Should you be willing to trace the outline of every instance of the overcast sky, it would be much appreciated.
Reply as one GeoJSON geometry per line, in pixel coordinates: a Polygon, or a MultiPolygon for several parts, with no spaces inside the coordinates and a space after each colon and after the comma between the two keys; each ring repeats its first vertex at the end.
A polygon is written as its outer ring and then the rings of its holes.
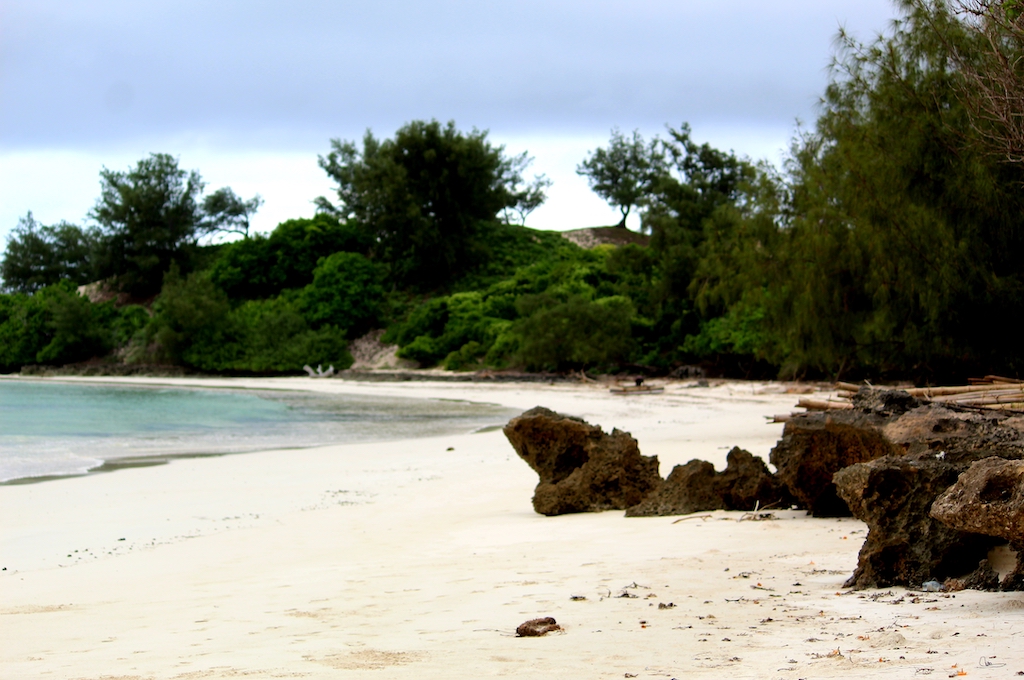
{"type": "Polygon", "coordinates": [[[99,191],[100,167],[123,170],[152,151],[178,155],[182,167],[199,170],[212,189],[227,185],[247,197],[259,192],[266,201],[254,225],[266,231],[285,218],[312,215],[311,199],[332,189],[316,162],[333,137],[358,139],[367,127],[383,138],[413,119],[454,120],[461,129],[489,129],[491,140],[514,154],[527,149],[536,159],[533,169],[554,179],[547,204],[530,219],[531,227],[565,229],[615,223],[616,217],[573,171],[589,150],[606,142],[612,126],[653,135],[687,120],[697,141],[778,163],[799,119],[812,124],[839,26],[867,41],[886,28],[896,12],[888,0],[527,0],[364,1],[280,0],[0,0],[0,236],[30,209],[43,224],[64,219],[82,224],[99,191]]]}

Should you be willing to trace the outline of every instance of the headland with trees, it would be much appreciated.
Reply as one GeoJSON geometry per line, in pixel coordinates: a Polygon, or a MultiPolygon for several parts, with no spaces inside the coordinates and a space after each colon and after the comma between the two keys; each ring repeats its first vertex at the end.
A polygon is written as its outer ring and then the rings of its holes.
{"type": "Polygon", "coordinates": [[[579,171],[600,196],[626,216],[635,210],[649,239],[621,246],[578,247],[558,234],[524,226],[550,183],[543,177],[528,178],[529,157],[508,155],[482,132],[435,121],[412,121],[384,140],[367,133],[361,143],[333,140],[319,164],[336,184],[336,196],[316,198],[317,216],[283,222],[270,234],[249,234],[249,220],[261,204],[225,188],[208,194],[199,172],[182,170],[173,156],[155,153],[126,171],[102,170],[101,192],[87,224],[40,225],[28,214],[11,234],[0,264],[0,371],[89,361],[180,365],[199,372],[236,373],[298,372],[304,364],[349,365],[348,342],[375,328],[408,359],[453,370],[494,369],[668,373],[694,363],[726,375],[952,380],[985,373],[1021,375],[1024,353],[1011,321],[1024,315],[1024,80],[1016,70],[1024,49],[1024,17],[1021,2],[905,0],[889,33],[866,45],[842,34],[815,124],[797,132],[782,169],[696,142],[685,122],[652,139],[613,130],[608,144],[580,161],[579,171]],[[213,243],[218,233],[235,233],[235,241],[213,243]],[[87,284],[96,303],[76,291],[87,284]]]}

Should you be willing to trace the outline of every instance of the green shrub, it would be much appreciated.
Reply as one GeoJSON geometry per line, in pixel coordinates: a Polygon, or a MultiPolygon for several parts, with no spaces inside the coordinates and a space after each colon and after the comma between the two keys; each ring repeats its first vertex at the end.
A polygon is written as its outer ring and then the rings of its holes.
{"type": "Polygon", "coordinates": [[[24,294],[0,295],[0,371],[8,372],[19,370],[22,366],[35,363],[60,364],[74,363],[105,355],[115,346],[120,315],[111,303],[93,304],[86,298],[77,294],[75,284],[66,280],[43,288],[30,295],[24,294]]]}
{"type": "Polygon", "coordinates": [[[64,364],[77,362],[105,355],[114,347],[114,323],[118,316],[111,303],[96,305],[87,298],[78,294],[73,283],[66,281],[41,290],[39,294],[45,304],[48,317],[45,336],[50,341],[36,353],[36,362],[50,364],[64,364]]]}
{"type": "Polygon", "coordinates": [[[268,236],[258,235],[225,245],[210,270],[211,280],[232,298],[241,300],[270,298],[287,289],[302,288],[314,280],[314,271],[321,259],[342,251],[365,252],[368,246],[365,238],[355,228],[328,215],[319,215],[310,219],[296,219],[283,222],[268,236]]]}
{"type": "Polygon", "coordinates": [[[632,302],[628,298],[617,296],[592,301],[576,294],[562,303],[546,295],[523,298],[518,306],[522,317],[513,328],[519,337],[518,362],[530,370],[561,370],[608,366],[628,360],[634,344],[631,335],[631,322],[635,312],[632,302]]]}
{"type": "Polygon", "coordinates": [[[314,272],[313,282],[304,288],[301,294],[301,305],[304,317],[314,329],[330,324],[348,330],[351,337],[358,337],[380,322],[384,292],[381,284],[383,269],[357,253],[339,252],[320,260],[314,272]]]}
{"type": "Polygon", "coordinates": [[[444,361],[443,366],[446,370],[464,370],[475,368],[479,363],[484,353],[484,348],[478,341],[469,341],[458,350],[449,353],[444,361]]]}
{"type": "Polygon", "coordinates": [[[226,295],[204,275],[193,275],[184,280],[174,272],[166,278],[163,291],[154,306],[155,312],[153,319],[143,336],[150,340],[156,355],[205,371],[256,372],[260,373],[298,371],[306,364],[332,364],[339,369],[351,366],[344,330],[328,323],[312,329],[292,296],[281,296],[267,300],[251,300],[232,310],[226,295]]]}

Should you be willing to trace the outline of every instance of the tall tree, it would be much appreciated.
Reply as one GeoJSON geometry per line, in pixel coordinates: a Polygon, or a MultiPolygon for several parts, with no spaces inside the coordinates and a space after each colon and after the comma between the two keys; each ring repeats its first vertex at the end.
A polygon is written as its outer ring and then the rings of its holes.
{"type": "Polygon", "coordinates": [[[707,143],[699,144],[692,140],[690,127],[684,123],[677,129],[668,128],[669,140],[658,140],[664,151],[663,169],[649,189],[645,201],[648,209],[643,216],[643,227],[652,233],[652,247],[658,254],[662,264],[667,296],[684,297],[694,273],[701,243],[705,240],[709,217],[721,206],[735,204],[754,180],[756,173],[750,162],[714,148],[707,143]]]}
{"type": "Polygon", "coordinates": [[[613,128],[608,147],[596,149],[577,168],[576,173],[587,178],[592,190],[611,205],[619,209],[623,217],[617,226],[625,228],[628,215],[633,207],[639,205],[664,173],[664,158],[659,140],[655,139],[646,144],[637,129],[628,140],[617,128],[613,128]]]}
{"type": "Polygon", "coordinates": [[[793,370],[810,369],[835,375],[853,367],[876,374],[895,371],[947,377],[977,370],[1024,370],[1024,353],[1006,331],[1005,320],[1024,314],[1024,234],[1021,230],[1023,167],[1003,163],[982,151],[960,94],[962,73],[953,53],[967,54],[971,40],[943,0],[914,0],[902,3],[903,15],[889,34],[866,46],[844,35],[816,128],[799,139],[791,165],[790,199],[778,219],[784,228],[780,250],[785,262],[772,286],[771,323],[779,343],[777,360],[790,362],[793,370]]]}
{"type": "Polygon", "coordinates": [[[30,211],[8,235],[7,246],[0,263],[0,274],[5,290],[30,293],[66,278],[79,286],[94,280],[94,253],[97,235],[84,230],[76,225],[64,222],[51,226],[38,224],[30,211]]]}
{"type": "Polygon", "coordinates": [[[229,188],[216,192],[203,202],[202,195],[205,185],[198,171],[179,168],[177,159],[170,155],[154,153],[124,173],[104,168],[101,172],[101,194],[89,216],[101,226],[98,268],[101,277],[114,277],[122,290],[140,298],[150,297],[160,290],[164,273],[174,265],[187,272],[191,267],[191,260],[201,237],[226,227],[233,229],[242,219],[247,230],[248,218],[257,209],[261,199],[242,201],[229,188]]]}
{"type": "Polygon", "coordinates": [[[100,265],[103,276],[115,276],[121,289],[141,297],[153,295],[159,290],[163,275],[174,263],[186,271],[190,268],[191,251],[197,244],[202,216],[200,198],[205,186],[197,170],[189,172],[179,168],[177,159],[167,154],[152,154],[125,173],[104,168],[101,172],[101,195],[89,216],[102,226],[104,241],[100,265]]]}
{"type": "Polygon", "coordinates": [[[248,238],[251,218],[263,203],[262,197],[258,195],[248,200],[243,199],[234,193],[232,189],[225,187],[214,192],[204,198],[202,206],[205,217],[204,229],[229,233],[236,233],[248,238]]]}
{"type": "Polygon", "coordinates": [[[534,160],[524,152],[507,160],[502,181],[510,195],[510,199],[502,212],[502,217],[507,224],[511,224],[515,218],[521,225],[525,226],[528,215],[542,205],[546,199],[546,190],[552,185],[552,181],[543,174],[535,175],[532,181],[528,181],[522,176],[534,160]]]}
{"type": "Polygon", "coordinates": [[[442,287],[479,264],[486,249],[486,223],[495,220],[499,213],[527,199],[536,198],[536,194],[518,194],[515,190],[521,178],[522,161],[504,156],[503,148],[490,145],[485,131],[459,132],[452,121],[445,126],[435,121],[414,121],[397,130],[394,138],[380,141],[367,131],[360,151],[354,142],[331,141],[331,152],[319,159],[320,165],[337,184],[337,205],[322,197],[316,199],[319,210],[356,222],[372,239],[372,255],[389,266],[393,283],[423,289],[442,287]]]}

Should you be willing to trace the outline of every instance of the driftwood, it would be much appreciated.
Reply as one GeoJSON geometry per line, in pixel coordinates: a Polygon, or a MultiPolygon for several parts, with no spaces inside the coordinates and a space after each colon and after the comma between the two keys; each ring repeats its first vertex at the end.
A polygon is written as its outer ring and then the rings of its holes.
{"type": "Polygon", "coordinates": [[[822,411],[836,409],[848,409],[853,408],[852,402],[842,401],[803,399],[798,400],[797,406],[809,410],[815,410],[822,411]]]}
{"type": "MultiPolygon", "coordinates": [[[[1024,413],[1024,380],[989,375],[982,378],[971,378],[968,385],[907,388],[900,390],[911,397],[927,402],[951,404],[972,408],[1024,413]]],[[[864,389],[877,391],[897,388],[885,388],[841,382],[835,383],[836,396],[825,399],[800,399],[796,407],[811,411],[847,410],[853,407],[852,400],[864,389]]],[[[769,422],[783,423],[788,421],[799,412],[769,416],[769,422]]]]}
{"type": "Polygon", "coordinates": [[[330,365],[326,371],[323,370],[322,365],[318,365],[315,371],[307,364],[303,366],[303,368],[311,378],[324,378],[333,376],[335,372],[333,365],[330,365]]]}

